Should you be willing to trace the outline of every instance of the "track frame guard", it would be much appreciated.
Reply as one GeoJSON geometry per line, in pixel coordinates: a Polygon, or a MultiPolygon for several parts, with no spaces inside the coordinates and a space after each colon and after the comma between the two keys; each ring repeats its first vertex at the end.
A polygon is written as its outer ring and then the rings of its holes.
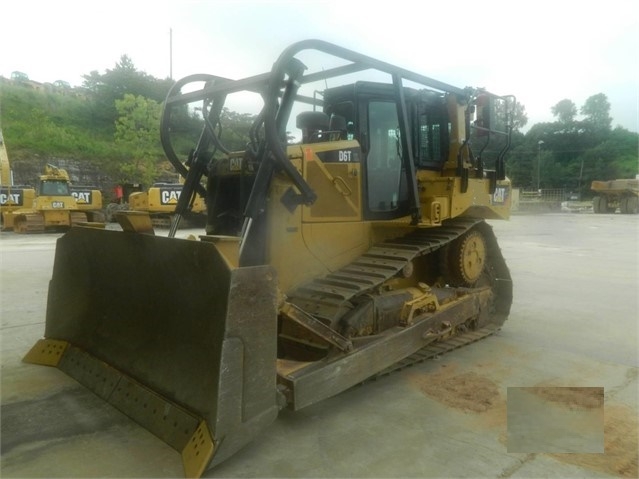
{"type": "Polygon", "coordinates": [[[233,269],[213,243],[124,232],[75,227],[58,239],[52,278],[49,287],[45,335],[24,358],[25,362],[56,366],[150,431],[182,454],[187,477],[197,477],[241,448],[276,418],[279,410],[276,378],[277,290],[275,272],[269,265],[233,269]]]}

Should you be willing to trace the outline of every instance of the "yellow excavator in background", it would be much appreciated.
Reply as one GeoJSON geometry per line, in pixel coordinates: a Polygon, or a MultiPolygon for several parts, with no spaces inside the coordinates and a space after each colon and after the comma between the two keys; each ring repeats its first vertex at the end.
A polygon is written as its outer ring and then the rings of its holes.
{"type": "Polygon", "coordinates": [[[235,453],[275,420],[282,407],[299,410],[371,378],[476,341],[499,330],[509,313],[512,300],[512,278],[488,221],[510,218],[511,185],[505,174],[505,154],[509,148],[514,98],[472,88],[459,88],[321,40],[305,40],[283,50],[270,72],[238,80],[201,73],[178,80],[165,99],[160,138],[168,158],[185,180],[168,236],[155,235],[147,214],[117,213],[123,231],[74,227],[58,240],[53,277],[50,283],[44,337],[23,359],[28,362],[57,366],[182,453],[186,476],[196,477],[235,453]],[[228,97],[253,95],[261,105],[245,151],[228,151],[219,119],[228,97]],[[201,105],[204,126],[186,166],[173,149],[176,113],[193,103],[201,105]],[[207,199],[207,226],[199,238],[177,239],[175,233],[196,192],[207,199]],[[302,137],[291,143],[289,131],[298,127],[302,137]],[[301,60],[319,65],[310,70],[301,60]]]}
{"type": "Polygon", "coordinates": [[[104,215],[102,211],[102,198],[100,190],[89,187],[72,187],[66,171],[48,163],[40,177],[36,196],[30,204],[26,203],[20,208],[11,211],[3,212],[3,230],[12,230],[18,233],[36,233],[50,230],[69,229],[73,224],[86,223],[99,223],[104,221],[104,215]]]}
{"type": "Polygon", "coordinates": [[[5,214],[10,218],[11,213],[15,211],[23,208],[27,205],[31,205],[35,199],[35,189],[27,185],[14,185],[13,176],[3,135],[0,129],[0,221],[1,229],[5,230],[5,214]]]}

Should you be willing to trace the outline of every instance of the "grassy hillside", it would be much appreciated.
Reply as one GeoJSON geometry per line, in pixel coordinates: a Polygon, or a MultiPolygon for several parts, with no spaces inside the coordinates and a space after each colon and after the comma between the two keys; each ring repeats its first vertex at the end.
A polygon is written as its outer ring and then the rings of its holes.
{"type": "Polygon", "coordinates": [[[47,162],[82,172],[80,177],[95,177],[94,184],[101,179],[97,172],[99,164],[111,159],[121,157],[127,153],[117,147],[113,141],[114,125],[107,124],[91,100],[70,90],[66,91],[41,91],[4,80],[0,85],[0,123],[16,183],[34,184],[40,171],[47,162]]]}

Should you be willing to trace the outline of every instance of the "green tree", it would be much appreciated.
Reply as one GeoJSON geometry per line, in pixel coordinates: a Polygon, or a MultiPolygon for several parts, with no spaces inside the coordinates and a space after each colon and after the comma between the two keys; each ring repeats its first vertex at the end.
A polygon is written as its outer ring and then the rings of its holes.
{"type": "Polygon", "coordinates": [[[585,151],[579,159],[583,165],[584,186],[589,187],[592,180],[599,180],[603,181],[626,178],[634,178],[639,172],[639,160],[638,156],[639,146],[639,135],[619,127],[611,131],[607,139],[596,146],[585,151]]]}
{"type": "Polygon", "coordinates": [[[575,122],[575,117],[577,114],[577,108],[575,104],[572,100],[568,99],[563,99],[553,106],[551,108],[551,112],[555,117],[560,124],[565,125],[571,125],[575,122]]]}
{"type": "Polygon", "coordinates": [[[604,131],[610,131],[611,127],[612,119],[610,116],[610,108],[611,106],[606,95],[602,93],[598,93],[589,97],[581,108],[580,113],[586,117],[584,121],[594,129],[604,131]]]}
{"type": "Polygon", "coordinates": [[[250,137],[249,133],[252,125],[255,120],[256,116],[251,114],[245,113],[242,114],[232,111],[225,107],[222,112],[220,120],[221,126],[221,138],[227,148],[232,151],[245,150],[250,137]]]}
{"type": "Polygon", "coordinates": [[[95,117],[107,124],[112,125],[118,115],[115,105],[115,101],[123,98],[126,93],[136,96],[142,96],[160,102],[164,101],[173,81],[169,79],[160,80],[137,69],[129,55],[121,55],[120,61],[116,63],[113,69],[107,69],[105,73],[101,74],[97,71],[93,71],[84,76],[83,86],[91,93],[94,104],[95,117]]]}
{"type": "Polygon", "coordinates": [[[582,121],[575,121],[576,108],[572,100],[563,100],[551,109],[558,120],[554,122],[536,124],[527,132],[523,143],[519,144],[510,155],[514,160],[510,162],[508,173],[517,187],[535,187],[538,167],[541,188],[566,188],[574,191],[579,190],[583,197],[591,196],[590,185],[593,180],[607,180],[619,178],[631,178],[636,175],[639,167],[639,135],[622,128],[610,129],[611,120],[609,112],[610,106],[605,95],[600,93],[588,98],[580,110],[585,117],[582,121]]]}
{"type": "Polygon", "coordinates": [[[582,121],[580,130],[586,135],[584,143],[586,147],[591,148],[607,140],[610,135],[612,119],[610,116],[610,105],[605,94],[599,93],[588,98],[580,110],[581,114],[585,116],[584,120],[582,121]]]}
{"type": "Polygon", "coordinates": [[[513,184],[519,187],[530,188],[535,186],[535,170],[537,158],[536,151],[529,147],[528,142],[523,134],[516,132],[513,135],[512,149],[507,153],[506,160],[506,174],[511,180],[513,184]]]}
{"type": "Polygon", "coordinates": [[[127,159],[118,163],[116,171],[121,182],[140,182],[144,184],[151,184],[158,175],[158,164],[163,157],[159,137],[159,125],[161,110],[161,105],[157,102],[139,95],[125,94],[122,100],[115,100],[115,106],[119,115],[115,125],[115,142],[126,154],[127,159]]]}
{"type": "Polygon", "coordinates": [[[509,105],[512,109],[512,118],[513,130],[519,131],[528,123],[528,119],[525,107],[524,105],[517,101],[515,101],[514,104],[509,105]]]}

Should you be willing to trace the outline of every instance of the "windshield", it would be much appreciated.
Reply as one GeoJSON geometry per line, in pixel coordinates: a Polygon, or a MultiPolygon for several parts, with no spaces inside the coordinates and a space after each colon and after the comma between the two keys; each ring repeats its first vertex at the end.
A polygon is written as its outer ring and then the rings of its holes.
{"type": "Polygon", "coordinates": [[[45,180],[41,182],[40,189],[40,195],[53,196],[69,196],[70,192],[68,184],[66,181],[49,180],[45,180]]]}

